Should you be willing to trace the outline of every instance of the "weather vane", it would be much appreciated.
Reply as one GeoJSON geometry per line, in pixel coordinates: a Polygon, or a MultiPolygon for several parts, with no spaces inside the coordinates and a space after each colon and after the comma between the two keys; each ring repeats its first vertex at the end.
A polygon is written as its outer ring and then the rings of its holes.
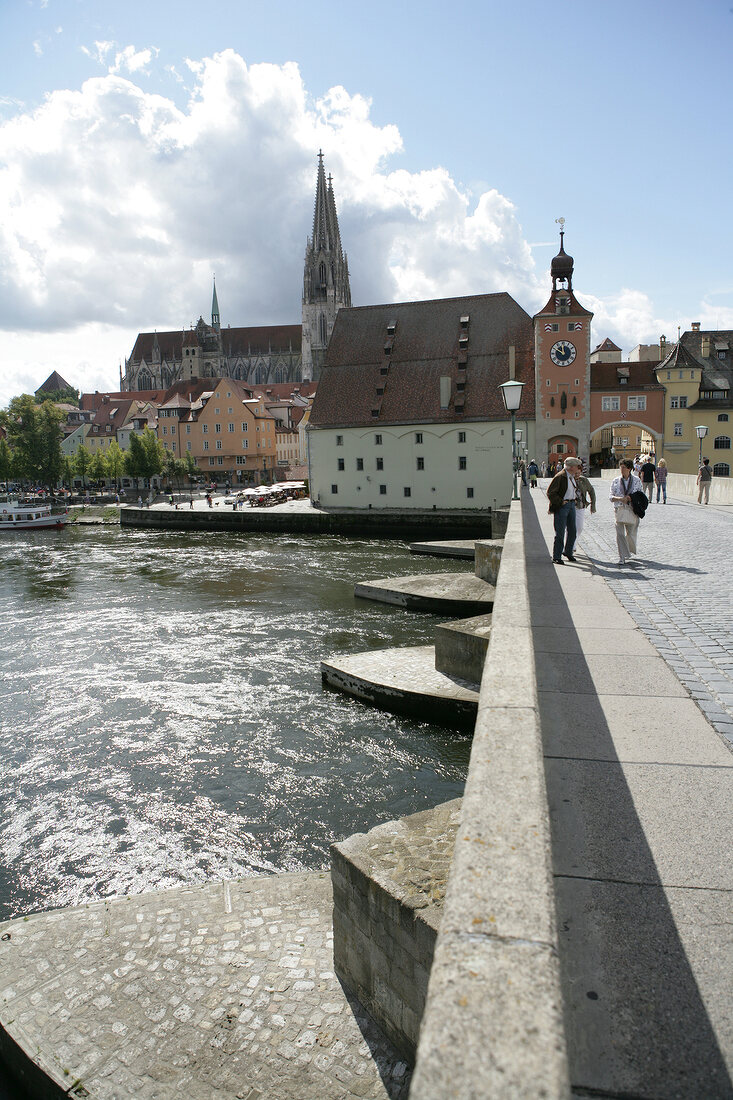
{"type": "Polygon", "coordinates": [[[556,224],[560,225],[562,232],[564,229],[565,220],[564,216],[559,218],[555,219],[556,224]]]}

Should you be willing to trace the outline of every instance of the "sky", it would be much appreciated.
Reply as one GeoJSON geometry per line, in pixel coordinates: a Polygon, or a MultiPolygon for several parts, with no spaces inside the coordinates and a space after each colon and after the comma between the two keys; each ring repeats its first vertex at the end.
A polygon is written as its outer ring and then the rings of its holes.
{"type": "Polygon", "coordinates": [[[210,315],[214,273],[223,326],[300,323],[304,249],[311,230],[318,150],[333,178],[343,245],[349,257],[353,305],[506,290],[532,315],[549,297],[549,263],[559,244],[557,218],[565,217],[565,248],[575,258],[574,291],[593,317],[592,343],[611,337],[627,353],[637,344],[673,338],[697,319],[704,328],[733,328],[733,153],[730,73],[733,19],[732,0],[614,0],[542,1],[341,0],[338,5],[266,0],[0,0],[0,408],[16,394],[34,391],[54,369],[81,391],[119,387],[119,371],[139,331],[183,329],[210,315]]]}

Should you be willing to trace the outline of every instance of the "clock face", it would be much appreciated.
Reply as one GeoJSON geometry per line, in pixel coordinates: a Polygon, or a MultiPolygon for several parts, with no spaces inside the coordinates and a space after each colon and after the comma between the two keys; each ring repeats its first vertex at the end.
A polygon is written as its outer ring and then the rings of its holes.
{"type": "Polygon", "coordinates": [[[550,356],[552,360],[556,365],[563,366],[571,364],[574,360],[576,356],[576,348],[572,343],[566,340],[562,340],[555,343],[550,350],[550,356]]]}

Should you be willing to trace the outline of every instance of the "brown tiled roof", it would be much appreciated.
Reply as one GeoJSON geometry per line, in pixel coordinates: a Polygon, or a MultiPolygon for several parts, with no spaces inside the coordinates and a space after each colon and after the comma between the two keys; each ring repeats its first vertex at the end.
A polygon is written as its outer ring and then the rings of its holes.
{"type": "Polygon", "coordinates": [[[499,385],[509,378],[509,346],[516,348],[516,377],[525,384],[519,416],[534,416],[533,324],[529,316],[507,293],[502,293],[339,310],[309,421],[314,427],[345,426],[500,419],[506,416],[499,385]],[[451,399],[448,409],[440,408],[440,378],[451,378],[451,399]],[[461,327],[461,317],[469,316],[467,330],[461,327]],[[465,347],[460,339],[467,334],[469,339],[465,347]],[[388,330],[394,323],[394,336],[388,330]]]}
{"type": "Polygon", "coordinates": [[[544,308],[538,312],[535,316],[543,316],[547,314],[556,315],[556,310],[555,301],[556,297],[566,297],[570,299],[570,315],[577,316],[585,316],[592,317],[593,313],[580,305],[572,291],[564,289],[559,289],[553,292],[544,308]]]}
{"type": "Polygon", "coordinates": [[[36,395],[42,392],[54,392],[71,388],[68,382],[54,370],[35,392],[36,395]]]}
{"type": "Polygon", "coordinates": [[[124,391],[85,393],[80,396],[80,408],[87,411],[93,412],[104,403],[105,397],[112,401],[128,400],[132,399],[158,403],[164,398],[165,390],[147,390],[145,391],[124,391]]]}
{"type": "Polygon", "coordinates": [[[609,338],[605,338],[604,341],[596,346],[593,353],[600,352],[617,352],[622,350],[609,338]]]}
{"type": "Polygon", "coordinates": [[[643,389],[664,389],[657,381],[655,370],[659,363],[644,362],[608,363],[592,363],[590,367],[591,377],[591,390],[643,389]],[[620,382],[619,370],[628,379],[625,383],[620,382]]]}
{"type": "MultiPolygon", "coordinates": [[[[287,352],[292,348],[296,354],[301,351],[302,328],[300,324],[284,325],[226,328],[221,329],[222,347],[224,355],[245,357],[279,351],[287,352]]],[[[169,362],[182,359],[181,350],[185,342],[186,346],[199,343],[195,330],[177,330],[166,332],[151,332],[139,333],[130,356],[132,362],[140,362],[143,358],[148,363],[152,363],[154,342],[157,337],[161,358],[169,362]]]]}
{"type": "Polygon", "coordinates": [[[278,400],[289,399],[295,394],[305,399],[316,393],[318,383],[314,380],[297,382],[253,384],[252,388],[255,393],[262,395],[264,400],[278,400]]]}

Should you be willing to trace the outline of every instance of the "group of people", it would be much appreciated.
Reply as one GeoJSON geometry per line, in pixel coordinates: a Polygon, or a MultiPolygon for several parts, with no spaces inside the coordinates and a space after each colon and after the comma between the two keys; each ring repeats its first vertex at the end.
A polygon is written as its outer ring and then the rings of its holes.
{"type": "MultiPolygon", "coordinates": [[[[584,476],[581,459],[569,456],[564,462],[562,470],[553,478],[547,490],[550,511],[554,524],[553,563],[564,566],[563,558],[575,563],[574,550],[576,541],[582,529],[587,508],[593,514],[596,510],[596,496],[591,482],[584,476]]],[[[620,565],[624,565],[636,552],[639,520],[651,498],[645,490],[645,482],[634,472],[632,460],[622,459],[618,476],[612,480],[609,499],[614,503],[617,547],[620,565]]]]}

